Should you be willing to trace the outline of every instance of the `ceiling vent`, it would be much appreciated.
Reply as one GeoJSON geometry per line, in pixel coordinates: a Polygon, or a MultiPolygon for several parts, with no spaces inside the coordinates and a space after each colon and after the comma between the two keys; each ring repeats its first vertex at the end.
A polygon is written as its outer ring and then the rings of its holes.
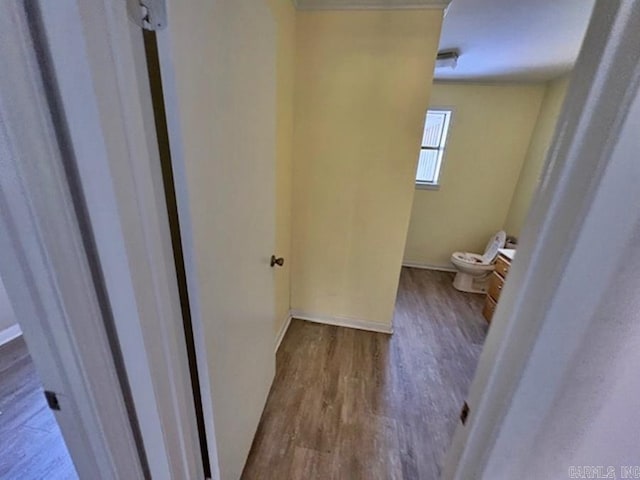
{"type": "Polygon", "coordinates": [[[447,50],[438,52],[435,64],[436,68],[448,68],[455,69],[459,55],[459,50],[447,50]]]}

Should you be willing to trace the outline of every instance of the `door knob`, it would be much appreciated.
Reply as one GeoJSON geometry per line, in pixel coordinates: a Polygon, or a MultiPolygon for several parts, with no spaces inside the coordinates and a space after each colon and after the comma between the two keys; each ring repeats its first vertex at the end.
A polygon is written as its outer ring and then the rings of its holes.
{"type": "Polygon", "coordinates": [[[284,262],[284,258],[282,257],[277,257],[274,255],[272,255],[271,258],[270,262],[270,266],[273,267],[276,265],[281,266],[283,266],[284,262]]]}

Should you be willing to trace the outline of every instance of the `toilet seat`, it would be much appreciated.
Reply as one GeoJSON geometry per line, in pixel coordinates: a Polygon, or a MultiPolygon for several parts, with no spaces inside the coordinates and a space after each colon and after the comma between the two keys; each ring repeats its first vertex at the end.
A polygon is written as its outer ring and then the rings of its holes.
{"type": "Polygon", "coordinates": [[[477,254],[466,252],[453,252],[451,260],[454,265],[463,266],[467,268],[470,268],[479,273],[487,271],[492,271],[494,267],[493,263],[485,263],[483,256],[477,254]]]}
{"type": "Polygon", "coordinates": [[[481,266],[482,265],[486,265],[485,259],[481,255],[467,252],[454,252],[452,255],[454,258],[462,262],[468,263],[468,264],[481,266]]]}
{"type": "Polygon", "coordinates": [[[488,264],[493,263],[497,257],[499,252],[499,249],[503,248],[506,242],[506,231],[499,231],[491,238],[487,244],[484,254],[482,255],[483,263],[488,264]]]}
{"type": "Polygon", "coordinates": [[[451,257],[451,261],[458,271],[454,279],[453,285],[457,289],[465,292],[482,293],[486,292],[487,279],[491,273],[495,268],[494,262],[498,255],[499,249],[504,246],[506,239],[506,232],[500,231],[490,238],[485,250],[482,255],[469,252],[454,252],[451,257]]]}
{"type": "Polygon", "coordinates": [[[482,255],[469,252],[454,252],[452,255],[453,258],[461,262],[478,267],[491,265],[497,257],[500,248],[504,246],[506,239],[506,234],[504,231],[500,231],[491,238],[487,244],[484,254],[482,255]]]}

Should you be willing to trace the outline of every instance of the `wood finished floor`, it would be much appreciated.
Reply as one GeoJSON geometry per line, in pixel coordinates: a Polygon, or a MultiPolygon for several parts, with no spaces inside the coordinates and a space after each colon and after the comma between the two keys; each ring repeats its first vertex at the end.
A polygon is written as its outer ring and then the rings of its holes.
{"type": "Polygon", "coordinates": [[[483,296],[457,292],[452,286],[453,274],[408,268],[403,268],[397,297],[393,336],[293,320],[277,354],[277,373],[242,478],[246,480],[338,479],[343,480],[438,479],[443,458],[458,420],[459,412],[467,393],[488,328],[481,314],[483,296]]]}
{"type": "Polygon", "coordinates": [[[78,478],[68,453],[54,416],[47,406],[39,379],[27,350],[24,340],[20,337],[0,347],[0,477],[3,480],[69,480],[78,478]]]}

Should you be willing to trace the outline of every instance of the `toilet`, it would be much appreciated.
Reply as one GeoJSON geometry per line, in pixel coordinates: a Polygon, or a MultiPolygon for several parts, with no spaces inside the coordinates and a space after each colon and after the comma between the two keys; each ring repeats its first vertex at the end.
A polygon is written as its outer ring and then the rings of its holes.
{"type": "Polygon", "coordinates": [[[506,240],[506,234],[503,230],[493,236],[489,241],[483,255],[466,252],[454,252],[451,257],[451,261],[457,270],[453,283],[454,288],[460,291],[475,293],[486,293],[488,280],[489,276],[495,267],[494,263],[498,255],[499,249],[504,247],[506,240]]]}

